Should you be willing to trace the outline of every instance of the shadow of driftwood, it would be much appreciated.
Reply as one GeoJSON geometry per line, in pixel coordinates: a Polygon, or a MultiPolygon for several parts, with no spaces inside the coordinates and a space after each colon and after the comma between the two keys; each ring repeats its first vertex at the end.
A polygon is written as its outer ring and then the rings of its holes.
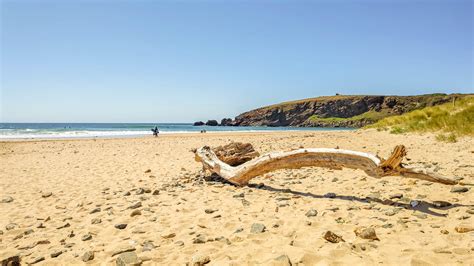
{"type": "Polygon", "coordinates": [[[466,205],[454,203],[454,204],[447,202],[443,201],[439,201],[429,202],[421,200],[417,200],[417,204],[413,207],[410,203],[404,203],[393,201],[389,199],[383,200],[373,197],[369,197],[363,198],[355,196],[339,195],[333,195],[329,197],[326,195],[319,195],[308,192],[304,192],[292,190],[287,188],[283,189],[279,188],[275,188],[267,185],[259,184],[249,184],[250,187],[262,190],[273,191],[271,192],[288,193],[303,197],[309,197],[318,199],[322,198],[332,198],[341,200],[354,201],[365,203],[372,203],[372,202],[388,206],[401,207],[407,209],[421,212],[429,215],[441,217],[446,217],[447,215],[443,213],[436,212],[430,209],[447,210],[458,207],[474,207],[474,205],[466,205]]]}
{"type": "MultiPolygon", "coordinates": [[[[438,201],[430,202],[421,200],[417,200],[417,204],[413,207],[410,203],[404,203],[395,201],[388,199],[383,200],[373,197],[367,197],[363,198],[355,196],[341,195],[332,195],[332,198],[341,200],[354,201],[362,203],[375,203],[388,206],[401,207],[410,210],[418,211],[429,215],[441,217],[446,217],[446,214],[434,211],[431,209],[440,210],[447,210],[458,207],[474,207],[474,205],[467,205],[455,203],[454,204],[444,201],[438,201]]],[[[319,195],[308,192],[297,191],[286,188],[275,188],[261,183],[259,184],[250,184],[247,186],[257,189],[280,193],[289,193],[297,196],[314,198],[318,199],[325,198],[330,198],[326,195],[319,195]]],[[[215,174],[213,174],[204,178],[209,182],[217,182],[234,185],[226,180],[215,174]]]]}

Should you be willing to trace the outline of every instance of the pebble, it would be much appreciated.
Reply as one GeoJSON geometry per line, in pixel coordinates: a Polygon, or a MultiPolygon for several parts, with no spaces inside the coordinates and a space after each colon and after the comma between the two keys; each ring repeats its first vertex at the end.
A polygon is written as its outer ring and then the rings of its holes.
{"type": "Polygon", "coordinates": [[[82,236],[81,240],[83,241],[87,241],[92,239],[92,235],[91,234],[87,234],[83,236],[82,236]]]}
{"type": "Polygon", "coordinates": [[[233,198],[244,198],[245,194],[244,193],[241,193],[233,195],[233,198]]]}
{"type": "Polygon", "coordinates": [[[184,246],[184,242],[182,241],[177,241],[174,243],[178,246],[184,246]]]}
{"type": "Polygon", "coordinates": [[[421,213],[415,212],[417,213],[413,213],[413,217],[414,216],[421,219],[426,219],[428,217],[427,214],[423,213],[421,213]]]}
{"type": "Polygon", "coordinates": [[[143,246],[142,250],[143,252],[147,251],[150,251],[156,248],[156,246],[152,243],[154,242],[148,241],[144,243],[143,246]]]}
{"type": "Polygon", "coordinates": [[[45,257],[41,256],[39,257],[37,257],[33,259],[33,260],[28,263],[30,264],[35,264],[37,263],[45,260],[45,257]]]}
{"type": "Polygon", "coordinates": [[[112,257],[123,253],[135,251],[136,249],[134,247],[130,246],[120,246],[112,252],[112,257]]]}
{"type": "Polygon", "coordinates": [[[141,211],[137,209],[138,210],[131,211],[133,212],[129,215],[132,217],[137,216],[142,214],[141,211]]]}
{"type": "Polygon", "coordinates": [[[270,265],[277,266],[291,266],[292,264],[289,257],[286,255],[280,255],[280,256],[274,259],[273,258],[273,263],[270,265]]]}
{"type": "Polygon", "coordinates": [[[453,188],[452,186],[451,192],[454,193],[463,193],[468,191],[469,189],[466,187],[458,186],[454,186],[453,188]]]}
{"type": "Polygon", "coordinates": [[[42,195],[43,198],[47,198],[51,196],[52,196],[52,192],[46,192],[42,193],[42,195]]]}
{"type": "Polygon", "coordinates": [[[193,239],[193,243],[196,244],[201,244],[206,242],[207,241],[206,237],[202,235],[198,235],[197,237],[193,239]]]}
{"type": "Polygon", "coordinates": [[[97,208],[93,209],[90,213],[91,214],[93,214],[101,211],[101,208],[97,208]]]}
{"type": "Polygon", "coordinates": [[[262,233],[264,232],[266,228],[265,225],[259,223],[255,223],[253,224],[252,224],[250,232],[253,233],[262,233]]]}
{"type": "Polygon", "coordinates": [[[7,231],[15,229],[17,226],[17,224],[13,223],[9,223],[11,224],[7,224],[5,228],[7,231]]]}
{"type": "Polygon", "coordinates": [[[219,210],[216,209],[205,209],[205,213],[210,214],[214,213],[215,212],[219,210]]]}
{"type": "Polygon", "coordinates": [[[330,231],[327,231],[323,236],[324,239],[332,243],[346,242],[345,241],[341,236],[340,236],[330,231]]]}
{"type": "Polygon", "coordinates": [[[142,203],[139,201],[133,204],[128,208],[132,209],[136,209],[142,206],[142,203]]]}
{"type": "Polygon", "coordinates": [[[304,215],[308,217],[313,217],[317,216],[318,213],[317,210],[313,209],[311,209],[304,215]]]}
{"type": "Polygon", "coordinates": [[[123,266],[140,265],[141,263],[136,253],[134,252],[126,252],[119,255],[116,260],[116,265],[119,266],[123,266]]]}
{"type": "Polygon", "coordinates": [[[84,253],[82,257],[82,261],[85,262],[89,261],[94,259],[94,252],[92,251],[88,251],[84,253]]]}
{"type": "Polygon", "coordinates": [[[95,218],[91,220],[91,224],[98,224],[102,222],[100,218],[95,218]]]}
{"type": "Polygon", "coordinates": [[[123,223],[119,224],[116,224],[114,227],[121,230],[126,228],[127,226],[127,224],[123,223]]]}
{"type": "Polygon", "coordinates": [[[207,255],[194,255],[191,260],[191,265],[194,266],[202,266],[210,262],[210,257],[207,255]]]}
{"type": "Polygon", "coordinates": [[[1,203],[9,203],[13,201],[14,199],[10,196],[6,196],[1,199],[1,203]]]}
{"type": "Polygon", "coordinates": [[[59,251],[54,251],[54,252],[50,254],[51,258],[55,258],[61,255],[63,252],[62,250],[57,250],[59,251]]]}
{"type": "Polygon", "coordinates": [[[171,234],[162,235],[162,238],[169,239],[169,238],[173,238],[177,235],[174,233],[169,233],[171,234]]]}
{"type": "Polygon", "coordinates": [[[153,195],[159,195],[159,190],[154,190],[152,194],[153,195]]]}
{"type": "Polygon", "coordinates": [[[474,231],[474,226],[472,225],[465,224],[461,224],[455,227],[455,231],[459,233],[465,233],[469,232],[474,231]]]}
{"type": "Polygon", "coordinates": [[[140,188],[136,191],[136,195],[140,195],[145,193],[145,190],[143,188],[140,188]]]}
{"type": "Polygon", "coordinates": [[[390,195],[389,198],[392,199],[399,199],[403,197],[403,194],[401,193],[397,193],[390,195]]]}
{"type": "Polygon", "coordinates": [[[128,191],[124,193],[123,196],[129,196],[132,194],[128,191]]]}
{"type": "Polygon", "coordinates": [[[380,240],[377,236],[374,228],[368,227],[357,227],[354,231],[355,235],[363,239],[376,240],[380,240]]]}

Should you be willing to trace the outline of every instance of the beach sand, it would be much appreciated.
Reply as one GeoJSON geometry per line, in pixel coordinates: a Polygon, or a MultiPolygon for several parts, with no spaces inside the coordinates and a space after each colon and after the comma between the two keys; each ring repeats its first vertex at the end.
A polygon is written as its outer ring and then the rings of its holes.
{"type": "Polygon", "coordinates": [[[115,264],[117,258],[132,257],[132,253],[120,253],[128,250],[135,252],[144,265],[182,265],[191,261],[204,263],[209,259],[209,265],[291,265],[323,265],[458,265],[474,265],[474,231],[462,233],[455,231],[456,226],[474,226],[474,188],[462,193],[451,192],[451,186],[398,177],[372,178],[357,170],[345,169],[341,171],[316,168],[277,171],[250,181],[255,184],[264,183],[262,187],[240,187],[204,180],[200,175],[201,165],[195,161],[191,149],[205,145],[216,146],[234,141],[249,142],[261,153],[305,147],[336,147],[388,156],[396,144],[404,144],[408,150],[406,165],[424,167],[450,177],[461,177],[474,184],[474,142],[472,138],[462,138],[456,143],[437,142],[433,134],[417,135],[413,134],[393,135],[383,131],[348,131],[185,134],[138,138],[29,141],[0,142],[0,260],[18,254],[24,263],[36,262],[47,265],[96,264],[115,264]],[[356,236],[354,230],[361,226],[374,228],[379,240],[367,240],[356,236]],[[329,230],[343,238],[346,242],[330,243],[322,237],[329,230]],[[454,205],[438,209],[428,205],[434,201],[447,201],[454,205]],[[393,201],[405,204],[400,207],[392,206],[384,200],[396,195],[393,201]],[[413,209],[409,204],[412,199],[421,203],[413,209]],[[335,193],[335,197],[327,197],[329,193],[335,193]],[[127,224],[118,230],[119,224],[127,224]]]}

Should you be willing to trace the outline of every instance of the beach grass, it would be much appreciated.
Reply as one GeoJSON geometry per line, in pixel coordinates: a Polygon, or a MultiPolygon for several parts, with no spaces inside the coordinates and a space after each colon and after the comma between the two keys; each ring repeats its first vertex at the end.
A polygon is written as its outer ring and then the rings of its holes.
{"type": "Polygon", "coordinates": [[[474,136],[474,96],[470,96],[458,99],[453,102],[413,111],[402,115],[387,117],[365,128],[375,128],[379,130],[389,130],[390,133],[397,134],[408,132],[438,132],[436,139],[440,141],[451,142],[456,142],[457,137],[462,136],[474,136]]]}

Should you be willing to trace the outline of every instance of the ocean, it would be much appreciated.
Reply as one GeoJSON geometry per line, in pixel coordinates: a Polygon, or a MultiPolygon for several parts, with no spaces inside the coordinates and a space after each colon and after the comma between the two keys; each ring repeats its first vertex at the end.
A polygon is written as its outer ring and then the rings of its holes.
{"type": "Polygon", "coordinates": [[[292,127],[241,127],[219,126],[194,126],[188,123],[0,123],[0,139],[52,139],[75,138],[115,137],[128,137],[152,135],[151,129],[157,126],[161,134],[182,133],[200,132],[201,130],[205,130],[209,133],[216,132],[250,132],[273,131],[319,131],[342,130],[351,130],[348,128],[322,128],[312,127],[308,128],[292,127]]]}

